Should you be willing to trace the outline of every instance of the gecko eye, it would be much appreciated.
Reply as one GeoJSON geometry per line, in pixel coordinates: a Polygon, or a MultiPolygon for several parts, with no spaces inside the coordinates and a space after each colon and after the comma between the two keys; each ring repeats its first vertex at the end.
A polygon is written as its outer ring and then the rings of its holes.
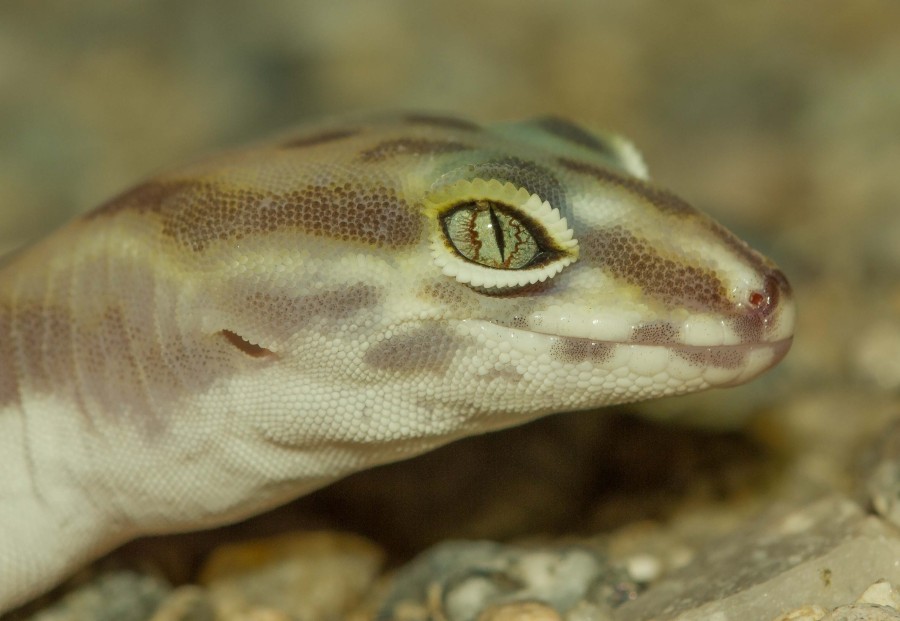
{"type": "Polygon", "coordinates": [[[477,201],[460,204],[442,217],[442,225],[447,239],[459,254],[472,262],[492,268],[505,269],[521,269],[547,256],[549,252],[543,251],[536,238],[527,225],[513,214],[509,213],[505,205],[487,201],[477,201]]]}
{"type": "Polygon", "coordinates": [[[495,180],[459,181],[435,191],[427,198],[431,205],[430,214],[437,225],[432,243],[432,252],[435,262],[445,274],[467,284],[478,287],[515,287],[546,280],[577,259],[578,245],[564,218],[545,201],[523,189],[495,180]]]}

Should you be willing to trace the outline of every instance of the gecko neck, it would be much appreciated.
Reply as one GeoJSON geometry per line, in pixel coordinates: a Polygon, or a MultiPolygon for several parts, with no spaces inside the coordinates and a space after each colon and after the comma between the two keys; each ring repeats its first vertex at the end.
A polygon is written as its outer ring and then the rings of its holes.
{"type": "Polygon", "coordinates": [[[72,440],[71,430],[62,429],[57,423],[64,417],[58,416],[23,417],[23,407],[8,406],[0,410],[0,497],[0,577],[0,600],[6,605],[15,606],[23,604],[36,592],[50,587],[66,578],[72,569],[108,551],[127,537],[125,532],[118,536],[116,527],[100,507],[93,505],[81,491],[79,481],[59,479],[72,476],[63,468],[54,467],[54,461],[63,461],[59,452],[50,448],[72,440]]]}
{"type": "Polygon", "coordinates": [[[39,261],[19,260],[15,270],[0,267],[0,474],[0,588],[0,601],[4,607],[22,604],[31,596],[65,579],[72,569],[112,549],[132,533],[117,507],[117,500],[96,472],[96,463],[112,443],[99,432],[86,404],[85,359],[103,354],[103,344],[91,341],[80,318],[72,310],[72,282],[78,279],[77,254],[56,265],[41,265],[39,261]]]}

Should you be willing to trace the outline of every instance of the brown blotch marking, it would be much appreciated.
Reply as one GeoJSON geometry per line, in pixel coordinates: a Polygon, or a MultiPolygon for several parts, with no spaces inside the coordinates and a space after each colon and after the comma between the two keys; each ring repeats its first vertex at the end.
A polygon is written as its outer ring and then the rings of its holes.
{"type": "MultiPolygon", "coordinates": [[[[617,174],[597,166],[560,157],[559,162],[563,167],[637,194],[662,212],[676,215],[696,218],[696,222],[717,238],[723,245],[740,258],[751,268],[763,275],[764,284],[762,294],[767,298],[761,307],[753,309],[748,300],[741,300],[747,310],[738,314],[732,314],[729,320],[731,326],[744,342],[760,341],[769,325],[769,317],[779,305],[781,297],[791,295],[791,287],[784,274],[770,261],[713,219],[709,218],[672,193],[655,188],[651,185],[635,178],[617,174]]],[[[735,308],[723,300],[716,308],[723,312],[734,312],[735,308]]],[[[712,274],[706,272],[704,290],[710,291],[712,274]]],[[[685,265],[682,269],[696,269],[685,265]]],[[[708,295],[703,297],[711,300],[708,295]]]]}
{"type": "Polygon", "coordinates": [[[120,308],[108,306],[87,324],[80,324],[77,318],[64,308],[54,305],[46,306],[28,302],[16,306],[12,312],[7,311],[3,335],[11,344],[9,351],[18,346],[18,363],[24,389],[33,394],[54,394],[77,405],[76,411],[92,426],[93,422],[85,398],[98,406],[102,414],[119,415],[127,409],[137,413],[132,421],[150,435],[162,430],[162,422],[150,404],[143,373],[145,361],[152,360],[144,347],[145,341],[140,328],[129,323],[120,308]]]}
{"type": "Polygon", "coordinates": [[[153,436],[158,435],[165,427],[161,412],[154,407],[149,384],[145,378],[143,353],[145,332],[126,317],[123,309],[115,306],[108,306],[102,314],[101,327],[94,335],[95,341],[88,358],[93,362],[90,366],[104,371],[92,374],[93,384],[91,392],[107,405],[107,411],[115,412],[117,400],[126,395],[135,411],[142,413],[136,420],[147,434],[153,436]]]}
{"type": "Polygon", "coordinates": [[[766,320],[763,316],[752,312],[744,314],[736,315],[728,319],[727,323],[739,338],[741,342],[748,343],[762,342],[767,324],[766,320]]]}
{"type": "Polygon", "coordinates": [[[600,363],[608,361],[614,353],[615,345],[610,343],[580,338],[559,337],[551,346],[550,355],[557,361],[569,364],[575,364],[585,361],[600,363]]]}
{"type": "Polygon", "coordinates": [[[257,322],[275,329],[289,325],[291,330],[307,326],[317,318],[324,317],[330,320],[344,321],[356,313],[372,308],[381,302],[380,290],[374,286],[358,283],[334,290],[326,290],[301,296],[284,296],[261,292],[255,292],[242,302],[240,310],[257,322]]]}
{"type": "Polygon", "coordinates": [[[771,262],[713,219],[706,217],[698,210],[676,195],[666,190],[658,188],[646,182],[626,175],[622,175],[588,163],[559,157],[559,164],[569,170],[590,176],[601,182],[615,186],[638,195],[662,212],[679,216],[694,217],[711,233],[733,252],[739,256],[750,266],[760,272],[772,271],[773,267],[771,262]]]}
{"type": "Polygon", "coordinates": [[[233,331],[225,329],[219,333],[233,346],[248,356],[255,358],[274,356],[274,352],[259,345],[251,342],[233,331]]]}
{"type": "MultiPolygon", "coordinates": [[[[145,440],[164,438],[169,416],[182,410],[178,402],[204,392],[214,381],[242,370],[244,366],[236,362],[232,347],[223,342],[211,347],[208,335],[182,330],[165,312],[154,322],[157,304],[163,309],[174,307],[178,285],[158,276],[150,266],[122,263],[110,266],[102,258],[79,266],[79,272],[87,278],[107,279],[101,276],[107,273],[112,290],[91,286],[86,290],[75,288],[71,302],[74,308],[87,295],[103,297],[91,313],[75,313],[66,305],[25,300],[0,304],[0,378],[10,371],[9,363],[13,357],[22,398],[52,394],[71,406],[89,429],[102,422],[107,428],[118,425],[141,431],[145,440]]],[[[0,398],[7,398],[5,387],[0,398]]]]}
{"type": "Polygon", "coordinates": [[[452,308],[456,309],[465,308],[475,302],[469,298],[469,304],[463,294],[469,289],[463,289],[458,283],[447,280],[442,280],[438,281],[425,283],[420,289],[417,297],[439,305],[443,308],[452,308]]]}
{"type": "Polygon", "coordinates": [[[617,152],[606,142],[572,122],[558,117],[549,116],[535,119],[532,123],[546,132],[573,144],[583,147],[607,158],[618,158],[617,152]]]}
{"type": "Polygon", "coordinates": [[[182,191],[189,191],[193,184],[188,182],[160,183],[151,181],[141,184],[129,189],[84,215],[85,219],[90,220],[108,216],[112,216],[124,211],[135,211],[139,213],[158,213],[163,210],[165,202],[182,191]]]}
{"type": "Polygon", "coordinates": [[[670,305],[681,305],[688,308],[713,309],[724,313],[732,309],[725,286],[713,271],[690,265],[683,264],[662,256],[654,249],[621,227],[615,226],[587,232],[580,240],[581,260],[601,267],[614,276],[638,287],[646,294],[660,299],[670,305]]]}
{"type": "Polygon", "coordinates": [[[400,156],[432,155],[470,150],[474,147],[456,141],[448,140],[438,140],[419,138],[400,138],[384,141],[367,150],[362,151],[359,155],[360,161],[368,163],[382,162],[388,159],[400,156]]]}
{"type": "Polygon", "coordinates": [[[467,131],[480,131],[481,127],[477,124],[471,121],[459,118],[439,115],[419,114],[410,114],[403,117],[403,121],[410,124],[430,126],[439,128],[460,130],[467,131]]]}
{"type": "Polygon", "coordinates": [[[698,348],[677,347],[673,349],[676,356],[687,361],[697,368],[713,368],[734,369],[744,366],[746,355],[744,351],[736,347],[720,347],[698,348]]]}
{"type": "Polygon", "coordinates": [[[192,250],[201,251],[214,241],[234,241],[249,236],[284,230],[299,230],[308,234],[351,242],[363,243],[378,247],[406,247],[418,242],[422,225],[420,215],[390,187],[349,182],[320,185],[307,185],[291,192],[267,193],[250,189],[231,189],[203,181],[148,182],[121,195],[84,217],[92,219],[128,210],[158,214],[162,220],[162,232],[192,250]]]}
{"type": "Polygon", "coordinates": [[[528,328],[528,322],[525,316],[521,315],[514,315],[511,319],[507,320],[503,325],[518,329],[527,330],[528,328]]]}
{"type": "Polygon", "coordinates": [[[429,323],[408,334],[399,334],[374,344],[366,352],[363,359],[366,364],[375,369],[404,374],[409,374],[425,372],[430,374],[441,375],[445,373],[453,359],[455,351],[460,347],[459,339],[454,336],[445,328],[437,324],[429,323]]]}
{"type": "Polygon", "coordinates": [[[639,344],[656,345],[670,344],[675,342],[678,335],[678,330],[671,324],[667,322],[657,322],[639,326],[633,329],[630,342],[639,344]]]}
{"type": "Polygon", "coordinates": [[[281,145],[281,148],[288,149],[295,149],[316,146],[344,139],[359,134],[361,130],[353,128],[354,129],[341,129],[329,130],[316,133],[291,139],[281,145]]]}
{"type": "Polygon", "coordinates": [[[61,374],[71,371],[74,363],[72,339],[72,317],[70,313],[56,306],[45,306],[34,303],[22,303],[14,306],[6,305],[0,309],[0,337],[5,343],[0,346],[2,370],[0,374],[0,402],[12,397],[18,401],[21,391],[39,391],[48,392],[52,390],[54,380],[61,374]]]}
{"type": "Polygon", "coordinates": [[[559,157],[558,162],[562,167],[577,173],[587,175],[605,184],[616,186],[639,196],[662,212],[686,217],[702,215],[698,210],[676,195],[666,190],[658,188],[646,182],[636,178],[616,173],[601,167],[580,161],[559,157]]]}

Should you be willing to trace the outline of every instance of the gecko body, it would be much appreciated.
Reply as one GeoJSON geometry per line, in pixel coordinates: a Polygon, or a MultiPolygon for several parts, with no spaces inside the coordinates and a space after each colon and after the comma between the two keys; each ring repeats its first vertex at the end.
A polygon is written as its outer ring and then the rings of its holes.
{"type": "Polygon", "coordinates": [[[320,487],[351,472],[413,455],[463,436],[517,424],[546,414],[671,395],[745,382],[781,360],[790,346],[794,320],[790,286],[775,265],[676,196],[649,183],[643,163],[631,144],[552,117],[490,127],[451,117],[402,115],[322,123],[273,142],[233,151],[158,175],[107,202],[0,266],[0,613],[52,587],[79,566],[137,535],[191,530],[238,520],[320,487]]]}

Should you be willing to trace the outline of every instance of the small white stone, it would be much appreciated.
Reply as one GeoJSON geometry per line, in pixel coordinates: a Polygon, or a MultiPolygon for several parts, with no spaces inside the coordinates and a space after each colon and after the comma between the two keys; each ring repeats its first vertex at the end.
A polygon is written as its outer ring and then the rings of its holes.
{"type": "Polygon", "coordinates": [[[895,609],[900,609],[900,594],[894,586],[888,581],[880,581],[872,584],[866,590],[858,599],[856,603],[865,603],[886,606],[895,609]]]}
{"type": "Polygon", "coordinates": [[[661,573],[662,569],[662,564],[658,558],[649,554],[637,554],[626,560],[626,569],[630,577],[635,581],[641,583],[648,583],[657,579],[661,573]]]}

